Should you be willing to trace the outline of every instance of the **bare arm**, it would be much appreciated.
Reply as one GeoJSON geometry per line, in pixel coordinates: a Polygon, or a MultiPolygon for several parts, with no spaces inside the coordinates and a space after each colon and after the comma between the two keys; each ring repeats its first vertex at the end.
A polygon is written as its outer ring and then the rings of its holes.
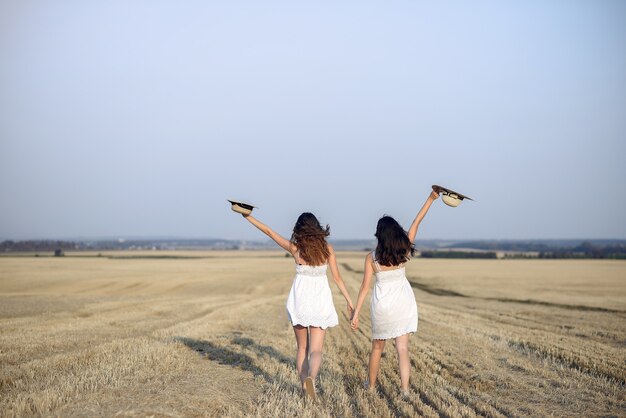
{"type": "Polygon", "coordinates": [[[357,300],[357,304],[352,318],[351,325],[352,329],[355,330],[359,327],[359,314],[365,299],[370,288],[370,285],[373,273],[373,269],[371,257],[371,254],[368,254],[365,259],[364,274],[362,283],[359,292],[357,300]]]}
{"type": "Polygon", "coordinates": [[[348,309],[348,315],[351,319],[353,314],[354,310],[352,301],[343,281],[341,276],[337,265],[335,253],[333,248],[329,243],[328,247],[330,251],[330,254],[328,262],[330,267],[334,282],[336,283],[340,291],[344,297],[347,303],[348,309]]]}
{"type": "Polygon", "coordinates": [[[283,237],[279,234],[274,231],[268,226],[263,223],[250,215],[241,215],[248,221],[257,228],[277,243],[280,247],[293,254],[296,250],[295,246],[288,240],[283,237]]]}
{"type": "Polygon", "coordinates": [[[429,209],[431,205],[439,196],[439,192],[432,191],[424,204],[416,216],[408,231],[408,237],[411,243],[414,243],[416,234],[417,234],[418,228],[421,222],[425,216],[429,209]]]}

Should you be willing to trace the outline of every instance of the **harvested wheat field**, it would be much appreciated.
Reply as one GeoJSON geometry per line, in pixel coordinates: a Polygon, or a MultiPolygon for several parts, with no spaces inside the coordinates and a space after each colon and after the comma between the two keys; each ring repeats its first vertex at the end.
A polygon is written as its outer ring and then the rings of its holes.
{"type": "MultiPolygon", "coordinates": [[[[366,375],[370,343],[369,312],[364,309],[359,332],[350,331],[343,300],[331,281],[341,324],[327,333],[317,402],[304,402],[295,370],[295,340],[283,306],[294,274],[293,260],[277,252],[206,252],[78,254],[61,257],[0,257],[0,415],[5,416],[311,416],[392,416],[626,416],[626,262],[585,260],[414,260],[406,267],[419,307],[419,330],[411,337],[412,393],[407,400],[400,397],[394,345],[389,342],[383,359],[378,393],[368,393],[361,387],[366,375]]],[[[342,275],[355,300],[360,283],[364,253],[338,253],[342,275]]]]}

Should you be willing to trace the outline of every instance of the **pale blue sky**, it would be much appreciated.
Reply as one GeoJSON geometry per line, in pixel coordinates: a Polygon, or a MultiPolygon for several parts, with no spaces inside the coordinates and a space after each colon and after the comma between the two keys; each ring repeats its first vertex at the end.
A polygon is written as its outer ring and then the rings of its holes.
{"type": "Polygon", "coordinates": [[[435,182],[475,197],[454,210],[437,201],[421,228],[421,238],[468,239],[491,238],[626,238],[626,165],[626,2],[618,0],[311,2],[104,1],[1,1],[0,10],[0,239],[145,236],[210,237],[261,239],[261,235],[230,211],[225,198],[245,198],[261,207],[257,216],[287,236],[299,212],[311,211],[330,224],[334,238],[372,238],[377,218],[387,212],[407,227],[435,182]]]}

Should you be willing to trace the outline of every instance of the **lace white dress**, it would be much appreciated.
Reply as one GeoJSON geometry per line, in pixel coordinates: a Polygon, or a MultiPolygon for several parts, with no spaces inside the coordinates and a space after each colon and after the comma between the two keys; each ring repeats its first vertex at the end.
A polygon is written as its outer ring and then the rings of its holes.
{"type": "Polygon", "coordinates": [[[329,286],[326,274],[328,265],[315,266],[296,264],[296,274],[287,300],[286,307],[290,322],[294,325],[300,325],[306,327],[312,326],[324,329],[338,325],[338,316],[334,306],[331,290],[329,286]]]}
{"type": "Polygon", "coordinates": [[[372,339],[388,339],[393,338],[417,331],[418,321],[418,310],[413,291],[406,277],[404,265],[397,269],[381,271],[379,263],[375,259],[375,252],[371,252],[375,268],[376,281],[371,300],[372,339]]]}

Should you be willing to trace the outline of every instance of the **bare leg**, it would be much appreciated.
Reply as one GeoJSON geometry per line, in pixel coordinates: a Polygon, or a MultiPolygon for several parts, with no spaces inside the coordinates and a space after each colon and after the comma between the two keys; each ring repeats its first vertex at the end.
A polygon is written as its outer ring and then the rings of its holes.
{"type": "Polygon", "coordinates": [[[380,361],[385,345],[385,340],[372,340],[372,350],[370,355],[369,366],[369,390],[374,390],[376,382],[380,367],[380,361]]]}
{"type": "Polygon", "coordinates": [[[398,355],[399,369],[401,381],[401,387],[403,394],[408,392],[410,373],[410,363],[408,347],[409,338],[409,334],[405,334],[396,338],[395,341],[397,353],[398,355]]]}
{"type": "Polygon", "coordinates": [[[297,342],[296,367],[298,374],[300,378],[302,387],[304,387],[304,379],[309,376],[309,372],[308,351],[309,347],[308,328],[304,327],[300,325],[293,326],[293,327],[297,342]]]}
{"type": "Polygon", "coordinates": [[[326,331],[324,329],[317,327],[310,327],[310,343],[309,366],[309,374],[314,380],[318,374],[322,359],[322,352],[325,334],[326,331]]]}

